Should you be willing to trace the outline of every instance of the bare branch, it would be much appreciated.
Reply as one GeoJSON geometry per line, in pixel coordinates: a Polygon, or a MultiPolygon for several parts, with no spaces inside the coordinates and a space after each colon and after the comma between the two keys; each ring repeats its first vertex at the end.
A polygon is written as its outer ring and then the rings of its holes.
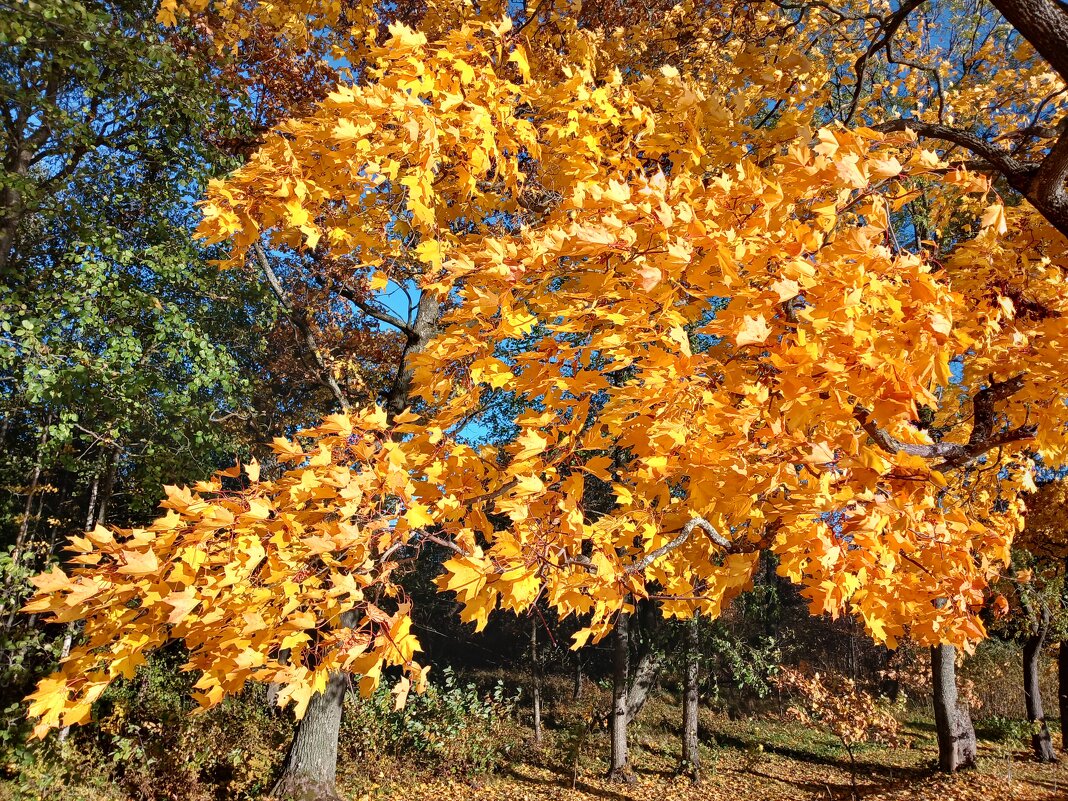
{"type": "Polygon", "coordinates": [[[854,416],[875,443],[891,454],[902,453],[928,459],[942,459],[932,469],[942,472],[962,467],[991,450],[1005,445],[1033,439],[1037,432],[1037,426],[1027,425],[995,432],[996,415],[995,404],[1008,398],[1024,387],[1024,373],[1004,381],[993,381],[973,397],[973,420],[970,438],[967,444],[940,442],[928,444],[905,443],[890,435],[870,419],[868,410],[858,406],[854,410],[854,416]]]}
{"type": "Polygon", "coordinates": [[[715,528],[705,519],[701,517],[695,517],[685,524],[678,535],[668,543],[654,550],[637,562],[626,568],[626,573],[631,574],[642,571],[663,555],[679,547],[688,540],[695,528],[701,527],[711,541],[728,552],[731,547],[730,542],[717,532],[715,528]]]}

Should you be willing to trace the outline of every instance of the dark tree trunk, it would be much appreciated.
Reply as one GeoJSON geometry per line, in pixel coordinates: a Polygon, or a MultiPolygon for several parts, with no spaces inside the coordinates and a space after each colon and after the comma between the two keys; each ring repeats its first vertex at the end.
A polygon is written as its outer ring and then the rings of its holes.
{"type": "Polygon", "coordinates": [[[534,742],[536,746],[541,746],[543,737],[542,726],[542,686],[537,637],[537,617],[531,619],[531,670],[533,714],[534,742]]]}
{"type": "MultiPolygon", "coordinates": [[[[22,517],[11,555],[12,566],[16,568],[21,559],[33,518],[33,503],[37,496],[42,470],[44,451],[48,441],[48,433],[49,417],[42,431],[34,465],[31,475],[22,517]]],[[[16,570],[7,584],[7,599],[12,605],[6,617],[4,625],[6,630],[13,629],[20,604],[19,599],[21,592],[16,585],[16,570]]]]}
{"type": "Polygon", "coordinates": [[[627,723],[633,722],[641,712],[656,684],[659,673],[665,660],[665,655],[651,646],[640,658],[633,672],[633,678],[630,682],[627,698],[627,723]]]}
{"type": "Polygon", "coordinates": [[[270,794],[281,801],[336,801],[339,797],[336,790],[336,775],[338,740],[344,702],[349,680],[343,673],[330,676],[325,692],[313,696],[293,738],[281,776],[270,794]]]}
{"type": "Polygon", "coordinates": [[[117,476],[119,456],[118,448],[113,448],[108,454],[104,479],[103,483],[99,490],[96,514],[96,525],[104,525],[107,517],[108,507],[113,495],[117,476]]]}
{"type": "Polygon", "coordinates": [[[695,615],[687,625],[686,654],[683,702],[683,722],[682,749],[680,771],[690,776],[694,781],[698,780],[701,767],[699,749],[698,724],[699,702],[699,657],[700,653],[699,630],[699,617],[695,615]]]}
{"type": "Polygon", "coordinates": [[[963,768],[974,766],[976,757],[976,739],[967,705],[961,703],[958,695],[955,670],[956,650],[952,645],[941,645],[931,648],[934,710],[939,754],[938,760],[939,770],[946,772],[954,772],[963,768]]]}
{"type": "Polygon", "coordinates": [[[1046,605],[1042,604],[1034,633],[1025,640],[1023,651],[1024,692],[1027,717],[1033,728],[1032,745],[1035,757],[1039,762],[1048,763],[1056,761],[1051,736],[1045,720],[1039,684],[1040,666],[1040,656],[1050,626],[1050,612],[1046,605]]]}
{"type": "Polygon", "coordinates": [[[610,718],[611,762],[608,778],[613,781],[629,781],[631,777],[628,762],[627,734],[630,644],[629,629],[629,612],[621,611],[617,619],[614,632],[613,667],[613,704],[610,718]]]}
{"type": "MultiPolygon", "coordinates": [[[[1062,640],[1059,645],[1058,652],[1058,705],[1062,742],[1062,751],[1068,752],[1068,640],[1062,640]]],[[[1062,584],[1061,613],[1068,612],[1068,556],[1065,556],[1065,573],[1064,584],[1062,584]]]]}

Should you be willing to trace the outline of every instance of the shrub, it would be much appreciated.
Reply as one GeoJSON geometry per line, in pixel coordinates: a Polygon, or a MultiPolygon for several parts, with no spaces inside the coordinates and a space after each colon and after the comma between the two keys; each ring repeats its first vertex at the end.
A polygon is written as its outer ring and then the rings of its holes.
{"type": "Polygon", "coordinates": [[[399,709],[388,689],[381,688],[368,698],[350,698],[342,729],[342,743],[352,757],[363,765],[389,759],[415,759],[420,767],[440,773],[445,772],[458,776],[473,776],[492,772],[499,767],[517,740],[514,713],[518,695],[509,695],[499,680],[488,693],[481,693],[474,683],[461,683],[453,670],[447,667],[441,671],[441,682],[430,682],[422,695],[409,695],[405,705],[399,709]]]}

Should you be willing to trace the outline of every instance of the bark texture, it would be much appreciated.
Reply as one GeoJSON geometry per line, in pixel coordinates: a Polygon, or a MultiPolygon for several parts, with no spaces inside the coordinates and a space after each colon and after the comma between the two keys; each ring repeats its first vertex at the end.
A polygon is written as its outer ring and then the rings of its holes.
{"type": "Polygon", "coordinates": [[[1059,646],[1058,653],[1058,703],[1062,732],[1062,742],[1061,747],[1062,751],[1068,752],[1068,642],[1062,641],[1059,646]]]}
{"type": "Polygon", "coordinates": [[[1025,640],[1023,650],[1024,692],[1027,717],[1033,728],[1032,745],[1035,757],[1039,762],[1048,763],[1056,761],[1051,735],[1044,717],[1044,713],[1039,684],[1040,666],[1039,662],[1041,654],[1050,625],[1050,614],[1048,606],[1042,605],[1034,632],[1025,640]]]}
{"type": "Polygon", "coordinates": [[[955,667],[956,649],[951,645],[942,645],[931,648],[934,709],[939,754],[938,761],[940,771],[951,773],[963,768],[974,766],[976,757],[976,739],[967,705],[962,703],[958,696],[955,667]]]}
{"type": "Polygon", "coordinates": [[[336,790],[336,774],[338,738],[348,680],[344,674],[334,674],[329,678],[325,692],[314,695],[293,738],[281,776],[270,793],[281,801],[336,801],[339,797],[336,790]]]}
{"type": "Polygon", "coordinates": [[[698,724],[699,702],[699,619],[696,615],[687,625],[686,655],[683,702],[683,728],[680,772],[687,773],[695,782],[699,777],[701,765],[699,750],[698,724]]]}
{"type": "Polygon", "coordinates": [[[628,761],[627,727],[628,719],[630,643],[629,628],[629,613],[621,611],[615,624],[613,650],[613,703],[610,719],[611,760],[608,778],[614,781],[629,781],[631,777],[628,761]]]}
{"type": "Polygon", "coordinates": [[[536,746],[541,746],[543,737],[542,724],[542,683],[537,636],[537,618],[531,618],[531,670],[533,714],[534,742],[536,746]]]}
{"type": "Polygon", "coordinates": [[[650,646],[641,656],[632,673],[627,696],[627,723],[633,722],[641,712],[651,694],[665,660],[664,654],[650,646]]]}

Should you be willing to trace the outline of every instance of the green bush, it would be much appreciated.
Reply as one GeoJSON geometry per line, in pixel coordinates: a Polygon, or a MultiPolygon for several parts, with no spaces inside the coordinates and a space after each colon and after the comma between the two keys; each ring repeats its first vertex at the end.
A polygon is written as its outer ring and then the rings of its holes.
{"type": "Polygon", "coordinates": [[[1033,731],[1032,725],[1027,720],[1015,719],[999,715],[991,715],[974,722],[977,737],[988,741],[1010,745],[1021,745],[1029,742],[1033,731]]]}
{"type": "Polygon", "coordinates": [[[430,771],[464,777],[491,773],[500,766],[518,739],[514,715],[518,694],[508,695],[503,682],[498,681],[489,692],[480,692],[474,683],[461,683],[453,670],[447,666],[441,672],[440,683],[429,682],[425,693],[409,695],[406,705],[398,710],[388,689],[381,687],[369,698],[350,697],[342,726],[341,741],[348,761],[364,766],[385,760],[400,760],[414,757],[419,766],[430,771]]]}

